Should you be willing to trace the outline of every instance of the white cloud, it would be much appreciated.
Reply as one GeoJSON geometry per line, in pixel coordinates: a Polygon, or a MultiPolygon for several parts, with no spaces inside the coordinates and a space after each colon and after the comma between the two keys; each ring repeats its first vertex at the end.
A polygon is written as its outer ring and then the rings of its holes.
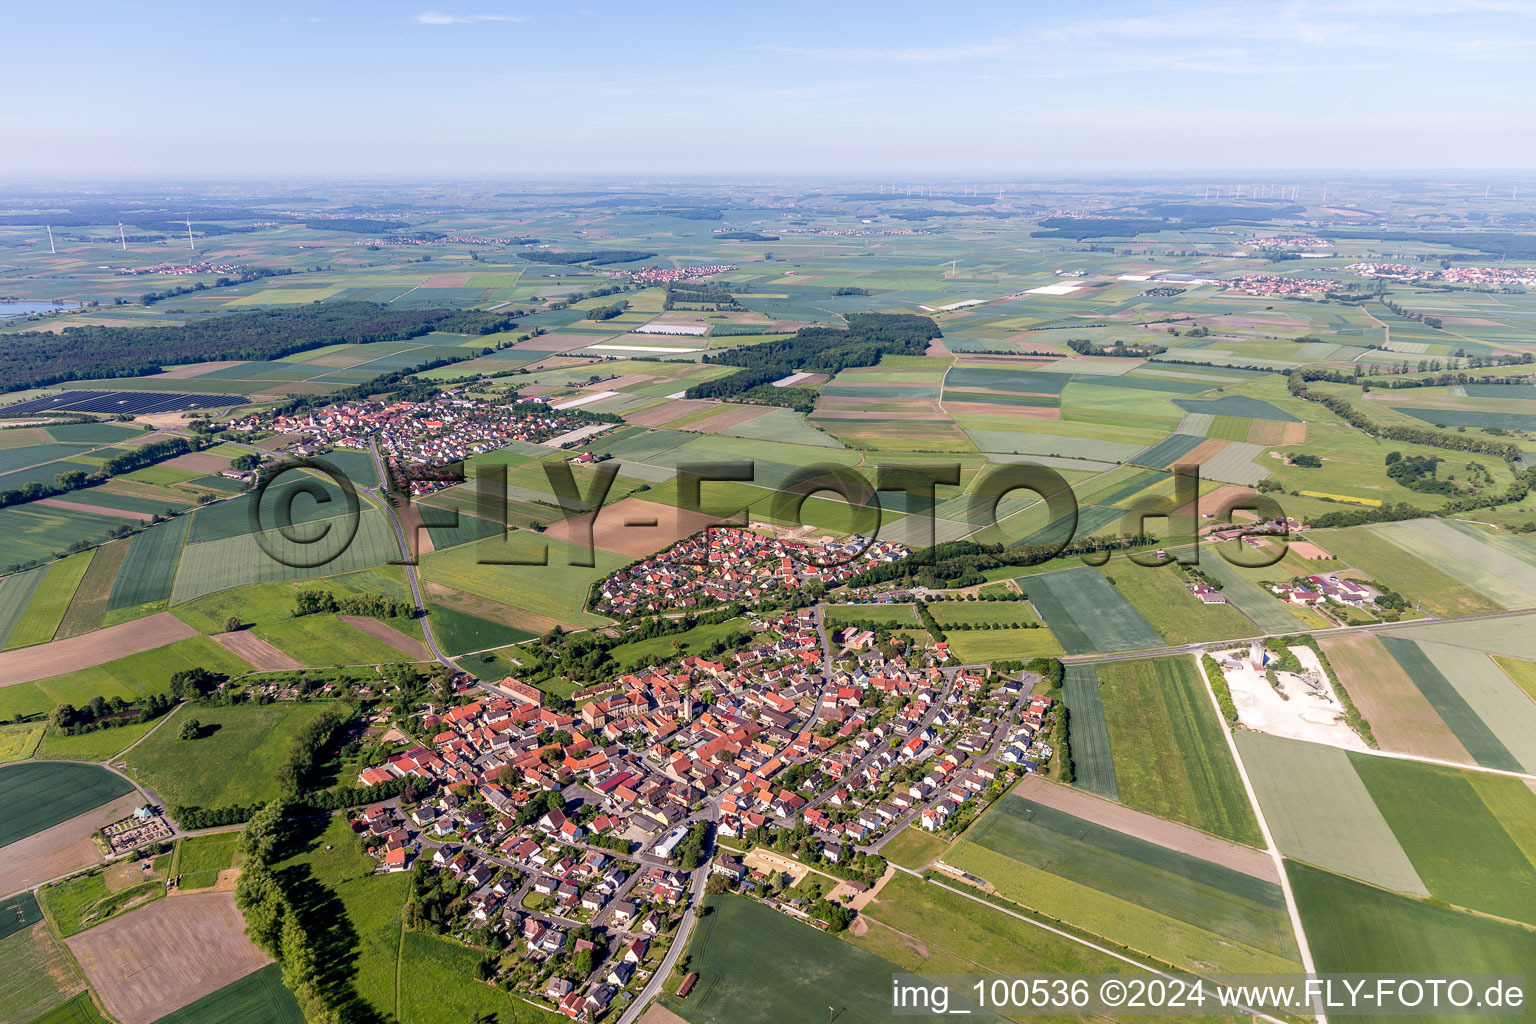
{"type": "Polygon", "coordinates": [[[521,22],[527,19],[520,15],[484,14],[465,15],[442,13],[432,9],[415,15],[414,21],[421,24],[440,25],[466,24],[484,22],[521,22]]]}

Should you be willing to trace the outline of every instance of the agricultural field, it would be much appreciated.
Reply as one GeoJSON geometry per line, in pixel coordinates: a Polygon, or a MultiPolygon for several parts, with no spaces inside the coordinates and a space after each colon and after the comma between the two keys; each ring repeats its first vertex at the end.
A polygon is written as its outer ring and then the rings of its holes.
{"type": "Polygon", "coordinates": [[[1346,752],[1335,748],[1239,730],[1235,735],[1238,748],[1279,851],[1288,858],[1395,890],[1428,897],[1429,892],[1346,752]]]}
{"type": "Polygon", "coordinates": [[[539,620],[559,622],[571,626],[599,625],[608,621],[584,610],[590,586],[629,561],[625,557],[594,550],[594,567],[583,567],[571,563],[581,561],[585,553],[571,545],[520,529],[503,538],[490,538],[423,556],[420,573],[429,581],[502,604],[512,610],[507,621],[516,628],[520,623],[518,612],[525,612],[539,620]]]}
{"type": "Polygon", "coordinates": [[[1392,635],[1381,638],[1384,649],[1413,683],[1476,763],[1488,767],[1517,771],[1536,766],[1536,740],[1529,732],[1536,724],[1536,705],[1485,655],[1469,653],[1460,647],[1392,635]]]}
{"type": "Polygon", "coordinates": [[[1472,756],[1437,711],[1434,704],[1395,660],[1378,636],[1364,632],[1324,638],[1319,642],[1341,682],[1371,727],[1374,736],[1384,749],[1467,763],[1472,756]]]}
{"type": "MultiPolygon", "coordinates": [[[[1247,636],[1254,633],[1254,624],[1231,604],[1205,605],[1188,590],[1178,569],[1172,565],[1151,567],[1140,565],[1125,558],[1115,558],[1101,570],[1113,583],[1120,596],[1127,600],[1146,623],[1150,626],[1170,645],[1247,636]]],[[[1201,564],[1215,559],[1220,556],[1207,556],[1201,564]]]]}
{"type": "Polygon", "coordinates": [[[44,643],[52,640],[95,554],[94,548],[71,556],[51,565],[11,633],[6,646],[12,648],[44,643]]]}
{"type": "Polygon", "coordinates": [[[1068,712],[1068,735],[1076,784],[1086,790],[1110,799],[1118,799],[1117,773],[1111,749],[1099,679],[1094,666],[1086,664],[1067,664],[1062,690],[1062,700],[1068,712]]]}
{"type": "Polygon", "coordinates": [[[1318,971],[1323,972],[1381,972],[1434,974],[1459,971],[1501,973],[1520,972],[1529,967],[1530,931],[1521,926],[1451,909],[1441,904],[1383,890],[1304,864],[1288,862],[1287,870],[1318,971]]]}
{"type": "Polygon", "coordinates": [[[1191,657],[1104,663],[1096,669],[1118,796],[1128,806],[1187,824],[1247,845],[1262,846],[1262,839],[1246,795],[1222,735],[1222,727],[1191,657]]]}
{"type": "Polygon", "coordinates": [[[282,702],[265,705],[244,704],[227,707],[182,707],[174,711],[166,723],[126,755],[126,771],[159,794],[168,805],[212,808],[258,804],[279,795],[273,770],[288,757],[295,731],[333,706],[326,702],[304,703],[282,702]],[[181,722],[196,717],[202,734],[195,740],[179,739],[181,722]]]}
{"type": "Polygon", "coordinates": [[[61,946],[45,923],[32,923],[25,927],[7,932],[0,940],[0,1024],[28,1024],[45,1013],[65,1003],[84,989],[84,984],[61,946]]]}
{"type": "Polygon", "coordinates": [[[1016,796],[1006,796],[972,826],[948,853],[947,862],[985,880],[1001,895],[1028,908],[1088,930],[1115,942],[1171,963],[1206,962],[1227,970],[1294,970],[1296,952],[1279,886],[1016,796]]]}
{"type": "Polygon", "coordinates": [[[1146,621],[1098,570],[1089,566],[1022,578],[1017,582],[1068,655],[1100,651],[1117,651],[1159,646],[1162,640],[1146,621]]]}
{"type": "Polygon", "coordinates": [[[304,1024],[304,1017],[292,993],[282,984],[280,967],[274,963],[253,972],[156,1020],[152,1024],[256,1024],[304,1024]]]}
{"type": "Polygon", "coordinates": [[[168,1012],[210,995],[270,962],[243,932],[244,924],[231,893],[204,893],[165,897],[99,924],[67,940],[71,952],[108,1011],[123,1024],[151,1024],[168,1012]]]}
{"type": "Polygon", "coordinates": [[[17,842],[101,805],[133,792],[133,787],[120,776],[96,766],[79,764],[44,764],[35,762],[0,766],[0,783],[11,796],[10,810],[0,822],[0,848],[17,842]]]}
{"type": "Polygon", "coordinates": [[[896,965],[746,898],[728,895],[709,898],[689,946],[690,968],[701,976],[687,999],[678,1000],[666,993],[660,1002],[692,1024],[768,1024],[822,1015],[831,1001],[838,1021],[876,1023],[890,1018],[890,976],[896,965]],[[772,959],[759,955],[765,947],[776,951],[772,959]],[[796,978],[795,986],[781,984],[783,977],[796,978]]]}
{"type": "Polygon", "coordinates": [[[0,764],[26,760],[32,757],[43,737],[46,727],[43,723],[29,724],[19,724],[0,726],[0,764]]]}
{"type": "Polygon", "coordinates": [[[1536,794],[1517,779],[1464,772],[1453,769],[1356,754],[1350,756],[1355,769],[1431,896],[1451,905],[1536,926],[1536,848],[1530,841],[1536,826],[1536,794]]]}
{"type": "MultiPolygon", "coordinates": [[[[247,672],[250,666],[208,639],[194,635],[114,658],[116,637],[109,639],[105,630],[65,642],[86,645],[82,657],[88,667],[0,687],[0,717],[44,715],[63,702],[83,707],[93,696],[116,697],[132,702],[149,694],[167,692],[170,678],[177,671],[197,667],[234,676],[247,672]]],[[[67,659],[55,656],[49,659],[55,669],[66,667],[67,659]]],[[[133,629],[134,624],[124,624],[121,628],[133,629]]],[[[48,651],[47,648],[31,648],[26,650],[48,651]]]]}

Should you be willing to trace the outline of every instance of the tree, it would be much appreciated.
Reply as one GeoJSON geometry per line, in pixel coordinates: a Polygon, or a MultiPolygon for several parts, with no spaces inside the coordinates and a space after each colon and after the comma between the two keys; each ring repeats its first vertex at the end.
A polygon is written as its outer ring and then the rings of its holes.
{"type": "Polygon", "coordinates": [[[50,723],[59,731],[67,728],[74,723],[77,713],[76,709],[70,704],[61,704],[56,706],[50,714],[50,723]]]}
{"type": "Polygon", "coordinates": [[[201,733],[201,728],[199,720],[195,718],[188,718],[182,725],[179,734],[180,740],[193,740],[198,739],[201,733]]]}
{"type": "Polygon", "coordinates": [[[243,621],[237,616],[232,615],[225,618],[224,625],[224,632],[233,632],[241,630],[244,625],[243,621]]]}

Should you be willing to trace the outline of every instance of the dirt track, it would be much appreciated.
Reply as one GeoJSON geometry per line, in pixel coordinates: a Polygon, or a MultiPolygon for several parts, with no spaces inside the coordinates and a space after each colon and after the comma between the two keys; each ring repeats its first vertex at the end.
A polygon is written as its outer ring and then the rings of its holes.
{"type": "Polygon", "coordinates": [[[214,635],[211,639],[258,670],[288,670],[304,668],[303,664],[275,647],[267,641],[248,630],[242,630],[214,635]]]}
{"type": "Polygon", "coordinates": [[[34,504],[68,510],[131,520],[138,522],[146,521],[150,518],[150,514],[121,509],[85,504],[54,497],[37,500],[34,504]]]}
{"type": "Polygon", "coordinates": [[[123,1024],[148,1024],[264,966],[271,961],[244,936],[244,923],[231,892],[216,892],[161,899],[65,940],[109,1013],[123,1024]]]}
{"type": "Polygon", "coordinates": [[[198,635],[198,631],[166,611],[145,618],[123,623],[72,638],[0,652],[0,686],[29,682],[91,667],[198,635]]]}
{"type": "Polygon", "coordinates": [[[1185,825],[1165,820],[1092,795],[1083,791],[1048,782],[1039,776],[1029,775],[1016,786],[1014,792],[1037,803],[1065,812],[1114,830],[1271,882],[1279,882],[1273,860],[1267,853],[1221,839],[1185,825]]]}

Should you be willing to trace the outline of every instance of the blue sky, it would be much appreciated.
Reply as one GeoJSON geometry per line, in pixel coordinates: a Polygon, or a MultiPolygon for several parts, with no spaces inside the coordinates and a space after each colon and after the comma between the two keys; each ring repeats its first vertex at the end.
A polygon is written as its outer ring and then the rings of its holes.
{"type": "Polygon", "coordinates": [[[1061,3],[605,3],[545,5],[497,0],[355,3],[271,1],[253,5],[86,2],[49,5],[9,1],[1,12],[9,39],[1,69],[0,137],[7,139],[0,175],[427,175],[451,177],[664,174],[1024,177],[1061,174],[1266,173],[1319,169],[1391,174],[1427,167],[1500,174],[1536,166],[1536,3],[1505,0],[1349,0],[1279,3],[1098,4],[1083,12],[1061,3]]]}

